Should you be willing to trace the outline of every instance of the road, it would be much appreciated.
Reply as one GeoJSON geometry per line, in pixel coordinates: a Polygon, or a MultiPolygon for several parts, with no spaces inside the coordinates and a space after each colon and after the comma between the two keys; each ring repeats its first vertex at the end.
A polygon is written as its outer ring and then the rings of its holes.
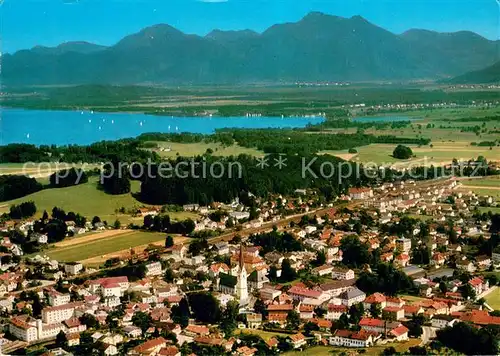
{"type": "Polygon", "coordinates": [[[358,205],[362,203],[362,201],[353,201],[346,205],[336,205],[332,207],[316,209],[305,213],[297,214],[289,216],[283,219],[277,221],[267,222],[263,224],[259,228],[254,228],[244,229],[240,231],[235,231],[228,233],[223,234],[219,236],[211,238],[207,241],[211,244],[214,244],[223,241],[228,241],[233,240],[234,236],[238,235],[242,237],[246,237],[255,234],[268,232],[272,230],[275,225],[279,229],[286,227],[292,222],[299,223],[302,217],[307,215],[310,216],[316,215],[316,216],[320,217],[324,215],[331,209],[338,209],[341,207],[346,207],[351,209],[358,205]]]}
{"type": "Polygon", "coordinates": [[[437,328],[427,326],[423,326],[423,332],[421,336],[422,341],[420,345],[421,346],[425,345],[431,341],[431,339],[435,338],[436,336],[436,332],[437,328]]]}

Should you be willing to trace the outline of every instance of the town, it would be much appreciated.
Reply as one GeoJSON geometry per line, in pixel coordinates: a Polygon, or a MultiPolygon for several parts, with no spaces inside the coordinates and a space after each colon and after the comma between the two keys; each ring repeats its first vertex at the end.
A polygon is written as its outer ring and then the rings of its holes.
{"type": "MultiPolygon", "coordinates": [[[[152,245],[143,250],[131,249],[121,256],[107,259],[99,266],[89,266],[84,262],[49,259],[43,252],[25,253],[27,246],[48,246],[52,235],[36,232],[51,219],[46,212],[40,221],[29,218],[13,219],[2,224],[0,303],[5,331],[0,341],[3,354],[14,354],[19,351],[50,355],[224,355],[270,355],[297,350],[315,352],[323,349],[340,352],[348,350],[376,350],[383,354],[436,352],[448,349],[474,353],[498,353],[499,335],[488,328],[500,325],[500,298],[496,268],[500,265],[499,214],[481,213],[478,207],[497,207],[496,198],[476,194],[462,186],[460,178],[442,178],[423,181],[405,180],[371,187],[349,188],[347,193],[326,204],[315,190],[299,189],[291,197],[277,196],[266,199],[256,198],[251,208],[237,199],[231,204],[184,205],[181,210],[198,213],[199,218],[179,236],[165,232],[165,246],[152,245]],[[482,337],[482,344],[467,345],[467,340],[482,337]]],[[[55,208],[51,216],[64,214],[66,224],[62,243],[97,237],[126,227],[110,226],[96,219],[89,223],[55,208]]],[[[164,232],[162,208],[142,208],[136,213],[144,219],[142,229],[164,232]]],[[[10,212],[23,211],[35,208],[26,203],[10,212]]]]}

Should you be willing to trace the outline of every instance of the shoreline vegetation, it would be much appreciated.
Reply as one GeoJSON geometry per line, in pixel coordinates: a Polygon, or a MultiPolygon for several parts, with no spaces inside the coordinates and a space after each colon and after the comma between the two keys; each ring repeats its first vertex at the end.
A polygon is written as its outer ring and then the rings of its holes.
{"type": "Polygon", "coordinates": [[[392,108],[387,105],[419,105],[436,104],[455,103],[458,108],[483,101],[496,101],[498,97],[498,90],[456,91],[440,86],[353,84],[347,87],[303,87],[295,85],[283,86],[264,86],[192,87],[180,88],[133,86],[87,85],[60,87],[10,87],[0,101],[3,107],[48,110],[92,110],[96,112],[121,112],[140,113],[163,116],[212,116],[223,117],[253,115],[273,117],[296,117],[323,114],[330,119],[393,113],[402,113],[397,107],[392,108]],[[371,107],[381,105],[378,109],[371,107]]]}

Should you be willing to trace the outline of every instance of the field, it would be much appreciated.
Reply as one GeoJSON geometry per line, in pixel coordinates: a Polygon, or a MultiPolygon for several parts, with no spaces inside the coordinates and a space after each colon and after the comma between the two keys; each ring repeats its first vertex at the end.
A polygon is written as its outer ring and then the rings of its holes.
{"type": "Polygon", "coordinates": [[[482,213],[492,212],[494,214],[500,214],[500,207],[479,207],[479,211],[482,213]]]}
{"type": "MultiPolygon", "coordinates": [[[[115,254],[121,255],[123,251],[127,251],[131,248],[137,249],[137,252],[141,252],[141,246],[145,247],[149,244],[164,244],[165,234],[130,230],[114,230],[105,232],[90,234],[82,237],[78,237],[71,240],[66,240],[52,246],[47,250],[43,251],[44,255],[62,262],[68,262],[79,261],[88,265],[89,260],[95,264],[99,261],[103,262],[108,259],[116,256],[115,254]]],[[[182,237],[175,237],[177,243],[186,239],[182,237]]]]}
{"type": "Polygon", "coordinates": [[[500,198],[500,176],[491,176],[482,178],[462,180],[461,182],[463,186],[458,189],[465,191],[472,191],[479,195],[486,196],[484,195],[492,196],[498,199],[500,198]]]}
{"type": "Polygon", "coordinates": [[[500,288],[496,288],[496,289],[485,297],[487,304],[492,308],[496,310],[500,310],[500,288]]]}
{"type": "MultiPolygon", "coordinates": [[[[290,356],[329,356],[342,353],[344,352],[348,353],[360,351],[362,349],[327,346],[315,346],[306,349],[302,351],[294,351],[286,352],[285,355],[290,356]]],[[[406,352],[410,347],[419,345],[421,341],[420,339],[412,339],[408,341],[403,343],[390,343],[383,345],[377,345],[367,348],[363,348],[367,351],[361,354],[366,355],[370,355],[377,356],[381,354],[385,348],[393,346],[397,352],[406,352]]]]}
{"type": "MultiPolygon", "coordinates": [[[[32,164],[12,163],[8,163],[0,164],[0,175],[24,175],[39,179],[41,179],[41,183],[48,183],[48,177],[54,172],[73,167],[77,168],[81,168],[83,166],[80,164],[72,164],[49,162],[44,162],[40,163],[32,164]]],[[[89,170],[96,168],[99,165],[93,164],[85,164],[84,169],[89,170]]]]}
{"type": "Polygon", "coordinates": [[[245,154],[255,156],[263,156],[263,152],[254,149],[242,147],[237,145],[233,145],[228,147],[224,146],[219,143],[206,143],[202,142],[196,143],[186,143],[164,142],[155,142],[159,148],[169,149],[168,151],[164,151],[157,149],[154,150],[162,157],[170,158],[174,158],[178,156],[188,157],[192,157],[204,154],[206,153],[207,149],[211,149],[214,156],[236,156],[241,154],[245,154]]]}
{"type": "Polygon", "coordinates": [[[271,332],[257,329],[239,329],[237,332],[240,334],[250,334],[260,336],[263,340],[267,341],[273,337],[278,336],[283,336],[285,337],[289,335],[287,334],[275,332],[271,332]]]}
{"type": "Polygon", "coordinates": [[[500,155],[500,147],[495,147],[491,150],[487,147],[470,146],[470,142],[461,141],[463,142],[432,142],[433,147],[425,146],[408,145],[412,150],[416,157],[408,160],[401,160],[391,157],[396,144],[373,144],[356,148],[358,152],[357,154],[349,154],[346,150],[340,151],[325,151],[320,153],[334,155],[341,158],[362,163],[373,162],[379,165],[390,166],[397,168],[402,168],[410,166],[424,166],[450,164],[454,158],[461,160],[468,160],[482,155],[488,160],[496,160],[500,155]]]}
{"type": "MultiPolygon", "coordinates": [[[[145,205],[134,198],[132,194],[116,195],[109,195],[98,189],[98,177],[90,177],[88,183],[65,188],[53,189],[46,189],[28,196],[11,201],[0,203],[0,213],[8,211],[10,205],[17,204],[26,201],[34,201],[37,207],[37,216],[41,216],[44,210],[50,213],[54,206],[64,209],[67,212],[71,211],[78,213],[91,219],[93,216],[97,216],[111,224],[116,219],[120,220],[123,224],[133,222],[138,223],[142,221],[142,218],[134,218],[129,215],[117,213],[115,212],[122,207],[126,209],[138,208],[145,205]]],[[[188,212],[168,213],[173,219],[184,219],[188,217],[196,217],[196,215],[188,212]]],[[[132,193],[139,191],[140,185],[139,181],[131,181],[131,189],[132,193]]]]}
{"type": "Polygon", "coordinates": [[[424,300],[426,298],[416,297],[418,296],[405,295],[401,295],[400,297],[405,300],[409,302],[414,303],[424,300]]]}

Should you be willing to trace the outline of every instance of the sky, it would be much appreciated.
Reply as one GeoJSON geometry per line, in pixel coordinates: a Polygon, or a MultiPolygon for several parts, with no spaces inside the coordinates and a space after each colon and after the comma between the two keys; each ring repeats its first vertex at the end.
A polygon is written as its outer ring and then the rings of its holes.
{"type": "Polygon", "coordinates": [[[204,35],[214,29],[229,30],[251,29],[260,32],[277,23],[292,22],[298,21],[308,13],[314,11],[345,17],[360,15],[369,21],[390,31],[398,34],[412,28],[419,28],[445,32],[464,30],[472,31],[490,39],[498,39],[500,35],[500,0],[234,0],[0,0],[0,30],[1,52],[13,53],[17,50],[31,48],[36,45],[53,46],[69,41],[86,41],[104,45],[112,45],[125,36],[138,31],[145,27],[160,23],[167,23],[186,33],[204,35]]]}

